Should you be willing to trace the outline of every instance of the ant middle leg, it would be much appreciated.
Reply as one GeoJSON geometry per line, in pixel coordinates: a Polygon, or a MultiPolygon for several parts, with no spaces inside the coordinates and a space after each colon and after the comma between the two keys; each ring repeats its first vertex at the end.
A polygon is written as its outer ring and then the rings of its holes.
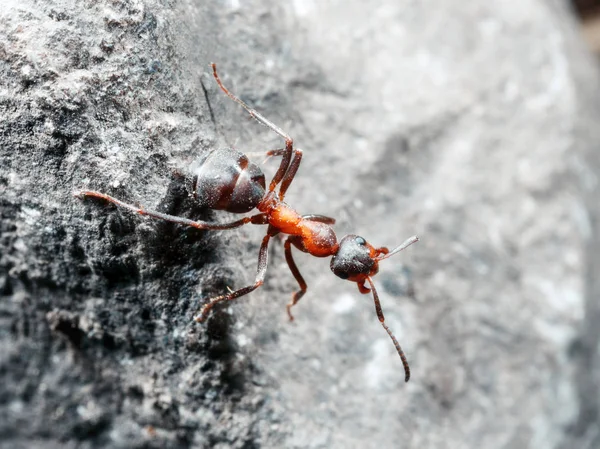
{"type": "Polygon", "coordinates": [[[195,321],[201,323],[206,319],[211,309],[218,303],[232,300],[245,295],[255,290],[263,285],[268,265],[268,244],[272,235],[268,233],[263,239],[259,252],[257,271],[254,284],[242,288],[225,295],[218,296],[211,299],[201,308],[199,313],[194,318],[195,321]]]}
{"type": "Polygon", "coordinates": [[[293,147],[293,140],[289,135],[276,125],[267,119],[255,110],[251,108],[244,102],[232,93],[224,86],[217,73],[216,64],[211,62],[211,66],[213,70],[213,75],[218,85],[226,95],[241,106],[255,119],[260,123],[266,126],[285,140],[285,149],[282,150],[282,160],[276,173],[270,183],[269,188],[270,192],[274,191],[277,186],[285,176],[292,159],[293,147]]]}
{"type": "Polygon", "coordinates": [[[300,289],[293,294],[291,302],[287,304],[286,307],[290,322],[291,321],[295,320],[291,312],[291,308],[303,297],[307,290],[307,285],[300,272],[293,258],[291,245],[293,242],[295,236],[291,236],[286,239],[284,244],[285,254],[285,258],[290,270],[294,276],[299,285],[300,289]]]}
{"type": "Polygon", "coordinates": [[[263,213],[245,217],[239,220],[227,223],[211,223],[199,221],[195,221],[182,217],[166,214],[156,211],[139,207],[129,204],[103,193],[95,191],[81,191],[74,194],[77,197],[82,198],[89,197],[98,198],[109,202],[138,214],[179,224],[205,230],[225,230],[239,227],[249,223],[256,224],[268,224],[268,219],[267,215],[263,213]]]}
{"type": "Polygon", "coordinates": [[[303,215],[302,218],[311,221],[319,222],[322,223],[332,225],[336,223],[336,221],[334,218],[317,214],[309,214],[307,215],[303,215]]]}

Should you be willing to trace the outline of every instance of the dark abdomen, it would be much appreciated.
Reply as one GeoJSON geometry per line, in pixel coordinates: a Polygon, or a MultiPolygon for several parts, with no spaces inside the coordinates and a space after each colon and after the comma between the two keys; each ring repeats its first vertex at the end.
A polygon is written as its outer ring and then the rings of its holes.
{"type": "Polygon", "coordinates": [[[259,167],[249,160],[247,156],[239,151],[229,148],[212,150],[209,154],[198,162],[193,170],[194,180],[194,195],[199,204],[204,207],[217,210],[223,210],[235,213],[243,213],[248,212],[256,207],[265,194],[265,176],[259,167]]]}

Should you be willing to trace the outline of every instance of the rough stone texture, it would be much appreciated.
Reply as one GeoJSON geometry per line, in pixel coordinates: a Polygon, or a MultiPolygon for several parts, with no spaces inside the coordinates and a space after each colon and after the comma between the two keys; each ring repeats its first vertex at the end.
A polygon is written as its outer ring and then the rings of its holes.
{"type": "Polygon", "coordinates": [[[160,448],[164,447],[265,448],[592,448],[600,446],[599,407],[600,254],[598,185],[600,121],[598,73],[582,45],[569,10],[562,3],[536,0],[513,2],[301,0],[275,6],[270,2],[4,0],[0,20],[0,448],[160,448]],[[278,147],[281,142],[217,91],[207,69],[209,60],[218,62],[226,85],[294,136],[306,157],[287,199],[303,213],[322,213],[338,218],[338,234],[359,233],[375,245],[394,245],[416,232],[423,241],[384,263],[376,279],[387,320],[409,356],[414,378],[404,385],[401,363],[374,313],[372,301],[329,273],[328,261],[297,256],[310,291],[296,308],[294,324],[287,323],[284,306],[296,285],[285,265],[280,244],[274,244],[267,283],[260,291],[217,310],[205,326],[190,320],[204,299],[252,281],[262,228],[225,232],[200,232],[146,219],[95,201],[78,201],[71,193],[86,186],[174,214],[206,220],[226,220],[226,215],[195,208],[179,175],[200,154],[219,144],[253,152],[278,147]]]}

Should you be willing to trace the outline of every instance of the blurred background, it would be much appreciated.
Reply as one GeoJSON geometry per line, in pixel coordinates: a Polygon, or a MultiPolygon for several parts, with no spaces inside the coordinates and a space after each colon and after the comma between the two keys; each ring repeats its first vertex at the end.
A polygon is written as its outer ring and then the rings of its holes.
{"type": "MultiPolygon", "coordinates": [[[[311,0],[269,1],[59,0],[9,0],[0,7],[0,448],[240,448],[599,449],[600,443],[600,81],[597,1],[523,0],[516,2],[466,2],[462,0],[311,0]],[[281,147],[282,141],[221,93],[210,74],[209,62],[217,62],[224,85],[289,133],[305,156],[285,199],[301,213],[335,216],[337,237],[357,233],[376,246],[395,246],[416,233],[421,241],[382,263],[375,279],[386,320],[407,354],[413,376],[408,384],[394,346],[376,318],[372,298],[330,273],[329,260],[293,253],[309,288],[289,324],[284,308],[297,285],[287,266],[280,241],[273,241],[266,284],[250,295],[216,309],[204,325],[191,320],[206,299],[253,282],[263,226],[224,232],[201,232],[137,216],[99,201],[80,201],[72,193],[88,187],[133,203],[196,220],[227,221],[229,214],[199,209],[190,196],[184,175],[196,158],[221,145],[253,153],[281,147]]],[[[273,174],[273,159],[262,166],[273,174]]]]}

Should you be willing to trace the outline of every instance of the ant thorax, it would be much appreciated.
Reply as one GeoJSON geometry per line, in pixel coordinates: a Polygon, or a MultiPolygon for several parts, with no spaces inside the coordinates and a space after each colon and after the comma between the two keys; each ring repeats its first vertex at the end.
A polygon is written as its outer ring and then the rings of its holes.
{"type": "Polygon", "coordinates": [[[331,226],[325,223],[302,217],[298,212],[286,203],[282,201],[274,193],[269,192],[257,207],[268,216],[268,223],[279,232],[291,235],[298,238],[293,238],[292,243],[300,250],[308,253],[316,257],[327,257],[336,253],[338,248],[337,238],[331,226]]]}

